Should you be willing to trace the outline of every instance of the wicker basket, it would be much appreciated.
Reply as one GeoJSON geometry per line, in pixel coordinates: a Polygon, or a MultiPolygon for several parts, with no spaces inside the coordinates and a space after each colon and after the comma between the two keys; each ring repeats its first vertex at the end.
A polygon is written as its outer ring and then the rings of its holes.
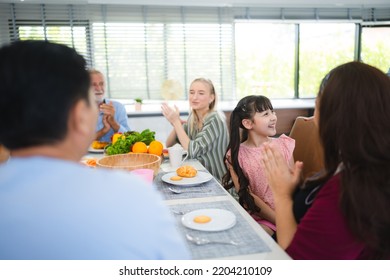
{"type": "Polygon", "coordinates": [[[99,167],[115,169],[122,169],[130,171],[137,169],[154,169],[154,176],[156,176],[159,170],[161,162],[161,157],[153,154],[139,153],[130,153],[128,154],[120,154],[108,156],[103,157],[97,161],[96,166],[99,167]]]}

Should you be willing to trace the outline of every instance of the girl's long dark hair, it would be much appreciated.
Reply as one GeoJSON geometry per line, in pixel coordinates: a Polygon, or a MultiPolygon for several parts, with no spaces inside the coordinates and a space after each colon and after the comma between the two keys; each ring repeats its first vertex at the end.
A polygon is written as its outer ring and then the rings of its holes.
{"type": "Polygon", "coordinates": [[[255,203],[253,198],[249,192],[249,180],[245,176],[238,160],[238,156],[241,143],[248,139],[248,132],[242,124],[243,119],[248,119],[252,120],[256,112],[262,112],[268,110],[268,109],[273,110],[271,102],[267,97],[258,95],[259,96],[251,95],[243,98],[239,101],[236,107],[231,114],[230,119],[230,141],[224,157],[224,161],[228,171],[222,178],[222,184],[226,190],[234,187],[234,186],[228,166],[226,162],[233,167],[233,169],[237,175],[240,187],[238,194],[239,196],[239,203],[245,208],[250,211],[259,212],[260,208],[255,203]],[[230,158],[226,155],[230,150],[230,158]]]}
{"type": "Polygon", "coordinates": [[[324,158],[325,172],[319,179],[306,182],[307,185],[321,184],[333,176],[338,167],[342,162],[343,168],[340,174],[341,178],[341,194],[339,204],[348,226],[355,237],[366,244],[369,249],[365,254],[366,258],[385,259],[390,257],[390,132],[390,79],[382,72],[376,68],[359,62],[350,62],[333,69],[325,79],[323,87],[318,96],[319,108],[319,132],[324,151],[324,158]]]}

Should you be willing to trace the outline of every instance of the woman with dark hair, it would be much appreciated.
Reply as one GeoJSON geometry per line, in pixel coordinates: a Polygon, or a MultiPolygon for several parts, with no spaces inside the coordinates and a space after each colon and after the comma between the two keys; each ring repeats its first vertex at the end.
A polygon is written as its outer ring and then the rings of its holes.
{"type": "Polygon", "coordinates": [[[297,161],[292,171],[285,163],[279,152],[272,145],[266,145],[263,151],[263,163],[269,182],[274,194],[278,243],[295,259],[386,259],[390,257],[390,213],[388,209],[390,201],[390,81],[386,75],[376,68],[360,62],[351,62],[336,67],[324,78],[316,103],[315,117],[324,153],[324,161],[325,169],[319,177],[305,182],[304,188],[297,194],[307,193],[306,199],[297,199],[303,195],[293,195],[295,188],[299,181],[302,163],[297,161]],[[306,212],[299,215],[297,211],[302,201],[308,205],[306,212]]]}
{"type": "Polygon", "coordinates": [[[232,113],[230,119],[230,142],[224,158],[228,171],[223,178],[223,184],[226,189],[234,191],[238,193],[240,203],[265,230],[272,236],[276,230],[275,223],[274,202],[272,193],[260,164],[261,156],[261,148],[264,143],[272,142],[282,151],[285,161],[293,165],[293,152],[295,145],[295,141],[285,135],[275,138],[271,137],[276,134],[276,127],[277,117],[273,109],[271,102],[267,97],[259,95],[250,95],[241,99],[232,113]]]}

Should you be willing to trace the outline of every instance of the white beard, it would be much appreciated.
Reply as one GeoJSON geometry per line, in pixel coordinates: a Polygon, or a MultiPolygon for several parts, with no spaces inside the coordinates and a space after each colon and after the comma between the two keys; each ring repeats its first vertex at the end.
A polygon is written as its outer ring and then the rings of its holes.
{"type": "Polygon", "coordinates": [[[95,99],[96,103],[100,104],[101,103],[102,103],[104,99],[104,95],[103,94],[101,95],[96,95],[95,93],[95,99]]]}

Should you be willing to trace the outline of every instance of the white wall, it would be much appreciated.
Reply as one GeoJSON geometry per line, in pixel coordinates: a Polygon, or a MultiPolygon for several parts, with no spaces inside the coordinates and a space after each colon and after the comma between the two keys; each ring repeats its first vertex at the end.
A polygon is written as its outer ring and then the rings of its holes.
{"type": "Polygon", "coordinates": [[[155,116],[145,117],[133,116],[128,118],[128,123],[131,129],[132,130],[140,132],[148,128],[152,131],[156,132],[155,136],[156,140],[157,140],[161,142],[165,145],[166,140],[169,134],[172,130],[172,127],[170,123],[162,116],[155,116]]]}

